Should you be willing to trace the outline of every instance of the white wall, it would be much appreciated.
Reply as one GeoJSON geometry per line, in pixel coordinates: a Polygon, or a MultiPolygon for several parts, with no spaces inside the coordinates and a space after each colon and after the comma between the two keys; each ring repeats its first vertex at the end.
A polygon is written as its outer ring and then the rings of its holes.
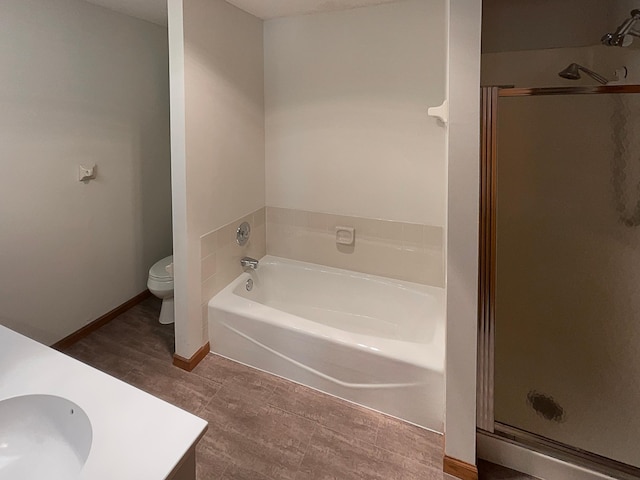
{"type": "Polygon", "coordinates": [[[605,33],[614,30],[622,20],[612,16],[612,2],[599,0],[483,0],[483,13],[482,48],[483,53],[564,47],[576,47],[596,44],[605,33]]]}
{"type": "Polygon", "coordinates": [[[445,96],[446,49],[445,1],[406,0],[401,2],[373,7],[272,20],[265,23],[266,177],[268,206],[275,207],[443,226],[445,219],[445,131],[427,113],[427,108],[441,104],[445,96]]]}
{"type": "Polygon", "coordinates": [[[568,80],[562,78],[557,74],[571,63],[578,63],[599,73],[613,82],[623,84],[636,84],[640,82],[640,38],[632,46],[625,48],[608,47],[601,45],[571,48],[563,48],[482,54],[482,85],[511,85],[523,87],[574,86],[597,85],[596,81],[585,74],[578,80],[568,80]],[[614,72],[624,66],[627,68],[628,77],[616,79],[614,72]]]}
{"type": "Polygon", "coordinates": [[[263,36],[263,22],[222,0],[189,0],[184,2],[185,28],[186,140],[189,198],[193,199],[191,212],[197,233],[201,235],[264,206],[265,196],[263,36]]]}
{"type": "Polygon", "coordinates": [[[169,54],[171,147],[171,168],[174,274],[175,347],[176,353],[188,359],[199,348],[204,336],[197,320],[198,316],[197,300],[199,292],[199,283],[196,272],[200,265],[193,250],[199,252],[199,242],[188,236],[186,141],[185,67],[183,0],[168,0],[168,32],[169,54]]]}
{"type": "Polygon", "coordinates": [[[174,210],[176,247],[176,354],[188,358],[207,341],[206,324],[202,319],[200,237],[265,206],[264,167],[264,115],[263,36],[262,21],[222,0],[170,0],[169,5],[169,26],[171,47],[172,93],[176,88],[176,104],[175,129],[177,138],[184,134],[184,141],[178,138],[174,158],[174,201],[179,207],[174,210]]]}
{"type": "Polygon", "coordinates": [[[478,274],[479,168],[479,108],[481,8],[477,0],[449,0],[450,15],[449,24],[448,95],[450,103],[450,118],[448,132],[448,191],[447,214],[447,285],[446,289],[447,301],[445,448],[446,455],[471,464],[476,464],[475,446],[476,418],[476,377],[478,274]]]}
{"type": "Polygon", "coordinates": [[[523,87],[564,86],[596,85],[596,81],[584,74],[580,80],[569,80],[559,77],[558,73],[572,63],[578,63],[601,74],[610,80],[620,83],[638,83],[640,79],[640,40],[636,39],[632,46],[625,48],[601,46],[600,39],[605,33],[614,31],[629,15],[630,10],[640,6],[637,0],[621,0],[614,2],[604,2],[589,0],[566,0],[559,2],[506,2],[502,0],[489,0],[484,2],[482,76],[482,85],[511,85],[523,87]],[[615,79],[614,71],[624,66],[628,67],[627,79],[615,79]],[[526,39],[526,45],[514,38],[516,33],[526,39]],[[516,18],[528,18],[532,20],[525,23],[515,22],[516,18]]]}
{"type": "Polygon", "coordinates": [[[482,52],[488,53],[559,48],[573,48],[600,44],[600,39],[605,33],[614,31],[628,17],[631,10],[640,6],[637,0],[617,0],[613,1],[591,0],[483,0],[482,52]]]}
{"type": "Polygon", "coordinates": [[[0,202],[0,322],[49,345],[145,290],[149,266],[171,252],[171,210],[168,111],[167,44],[166,29],[77,0],[3,0],[0,4],[0,202]],[[77,165],[96,163],[99,177],[86,185],[77,181],[77,165]]]}
{"type": "Polygon", "coordinates": [[[613,17],[610,19],[613,21],[612,28],[616,27],[629,17],[629,14],[631,10],[640,8],[640,5],[638,4],[638,0],[618,0],[609,6],[611,7],[613,17]]]}

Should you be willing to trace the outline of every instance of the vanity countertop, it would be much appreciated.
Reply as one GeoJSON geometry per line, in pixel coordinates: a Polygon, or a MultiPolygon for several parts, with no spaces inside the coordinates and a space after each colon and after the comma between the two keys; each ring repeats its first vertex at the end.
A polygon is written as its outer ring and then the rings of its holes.
{"type": "Polygon", "coordinates": [[[81,407],[90,419],[93,435],[90,453],[78,479],[105,480],[159,480],[170,478],[206,431],[207,422],[191,414],[67,356],[4,327],[0,325],[0,400],[30,394],[46,394],[66,398],[81,407]]]}

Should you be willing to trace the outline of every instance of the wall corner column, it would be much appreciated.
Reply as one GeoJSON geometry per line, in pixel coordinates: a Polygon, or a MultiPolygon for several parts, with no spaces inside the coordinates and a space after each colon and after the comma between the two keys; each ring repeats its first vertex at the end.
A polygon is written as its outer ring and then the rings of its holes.
{"type": "Polygon", "coordinates": [[[200,241],[197,235],[190,235],[189,222],[189,203],[187,194],[188,180],[188,171],[186,147],[186,112],[184,9],[183,0],[168,0],[168,32],[169,54],[170,99],[171,153],[173,245],[174,265],[175,344],[175,353],[177,359],[193,359],[202,349],[204,344],[200,302],[200,241]]]}
{"type": "Polygon", "coordinates": [[[448,97],[449,101],[448,150],[447,236],[446,245],[447,271],[447,304],[445,430],[445,465],[465,468],[447,471],[461,478],[477,478],[476,459],[476,390],[478,287],[478,258],[480,114],[480,54],[482,4],[476,0],[449,0],[448,23],[448,97]]]}

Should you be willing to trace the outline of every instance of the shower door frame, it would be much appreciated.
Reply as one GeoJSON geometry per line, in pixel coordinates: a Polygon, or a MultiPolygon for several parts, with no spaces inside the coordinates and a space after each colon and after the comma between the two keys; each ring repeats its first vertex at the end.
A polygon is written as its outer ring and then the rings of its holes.
{"type": "Polygon", "coordinates": [[[640,94],[640,85],[605,85],[601,86],[523,88],[491,86],[481,88],[481,128],[479,238],[478,314],[477,385],[477,434],[502,441],[585,468],[604,474],[622,476],[618,478],[639,478],[640,469],[614,460],[542,437],[496,421],[494,411],[494,381],[496,258],[496,210],[497,188],[497,131],[499,98],[516,97],[565,95],[640,94]]]}

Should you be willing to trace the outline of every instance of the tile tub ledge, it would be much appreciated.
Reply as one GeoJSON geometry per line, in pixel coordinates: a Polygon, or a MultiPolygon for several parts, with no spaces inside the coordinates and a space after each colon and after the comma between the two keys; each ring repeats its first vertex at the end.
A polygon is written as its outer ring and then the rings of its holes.
{"type": "Polygon", "coordinates": [[[150,479],[195,480],[195,446],[207,430],[207,422],[193,415],[67,356],[8,329],[0,325],[0,400],[29,394],[43,394],[63,397],[75,403],[85,411],[90,420],[93,432],[91,450],[78,479],[107,480],[150,479]]]}

